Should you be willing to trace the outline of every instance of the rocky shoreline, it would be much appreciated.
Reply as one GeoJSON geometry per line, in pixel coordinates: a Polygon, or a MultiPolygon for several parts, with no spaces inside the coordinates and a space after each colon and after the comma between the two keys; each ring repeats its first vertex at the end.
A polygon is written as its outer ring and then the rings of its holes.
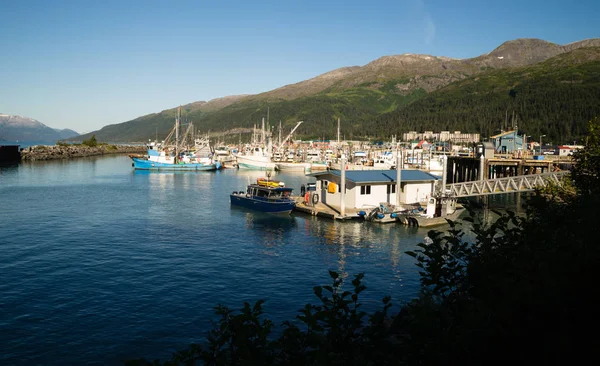
{"type": "Polygon", "coordinates": [[[142,145],[138,146],[128,145],[99,145],[94,147],[90,147],[85,145],[57,145],[51,146],[41,145],[37,145],[22,149],[20,153],[22,161],[38,161],[43,160],[66,159],[112,154],[138,154],[146,152],[146,147],[142,145]]]}

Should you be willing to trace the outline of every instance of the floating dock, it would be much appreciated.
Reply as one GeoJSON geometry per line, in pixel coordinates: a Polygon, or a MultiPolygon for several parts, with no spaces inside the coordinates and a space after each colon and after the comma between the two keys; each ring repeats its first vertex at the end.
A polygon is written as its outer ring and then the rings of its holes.
{"type": "MultiPolygon", "coordinates": [[[[314,216],[337,220],[362,220],[358,213],[360,210],[352,209],[345,209],[345,215],[341,215],[339,207],[325,204],[320,202],[313,205],[304,201],[304,197],[294,197],[296,204],[293,211],[307,214],[314,216]]],[[[396,219],[392,219],[381,221],[372,221],[376,224],[383,224],[396,223],[410,226],[425,227],[430,227],[448,224],[446,219],[455,220],[466,211],[461,205],[458,205],[457,210],[452,214],[442,217],[437,217],[431,218],[416,215],[412,216],[400,216],[396,219]]]]}
{"type": "Polygon", "coordinates": [[[294,211],[305,213],[314,216],[323,217],[331,219],[342,220],[349,220],[356,219],[360,218],[358,214],[358,210],[352,209],[346,209],[344,215],[341,215],[341,211],[339,207],[334,206],[318,202],[316,204],[306,203],[303,197],[298,196],[293,198],[296,200],[296,204],[293,210],[294,211]]]}

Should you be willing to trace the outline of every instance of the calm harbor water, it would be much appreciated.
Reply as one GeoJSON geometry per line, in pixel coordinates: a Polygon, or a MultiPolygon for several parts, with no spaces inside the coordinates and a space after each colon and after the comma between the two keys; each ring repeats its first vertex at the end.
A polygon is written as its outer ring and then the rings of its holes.
{"type": "MultiPolygon", "coordinates": [[[[362,302],[370,309],[378,308],[382,297],[390,294],[396,309],[417,294],[419,277],[413,259],[404,253],[423,241],[428,229],[355,222],[339,222],[298,214],[282,217],[260,214],[230,207],[229,194],[235,190],[243,190],[248,182],[265,175],[261,172],[229,170],[214,172],[159,173],[134,171],[128,156],[110,156],[60,161],[30,162],[0,169],[0,342],[2,349],[0,365],[120,364],[121,360],[141,357],[166,359],[173,351],[203,340],[214,316],[213,307],[220,303],[238,309],[247,301],[265,300],[265,313],[278,324],[292,319],[307,302],[316,303],[312,286],[330,284],[328,270],[336,270],[348,277],[364,271],[367,288],[362,302]]],[[[300,185],[311,180],[300,172],[273,176],[299,191],[300,185]]]]}

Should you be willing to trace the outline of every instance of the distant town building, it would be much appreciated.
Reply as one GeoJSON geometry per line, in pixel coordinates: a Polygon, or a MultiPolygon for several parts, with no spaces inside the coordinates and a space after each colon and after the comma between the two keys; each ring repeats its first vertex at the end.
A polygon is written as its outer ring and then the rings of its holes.
{"type": "Polygon", "coordinates": [[[518,135],[517,130],[513,130],[500,133],[490,137],[490,141],[494,144],[495,152],[502,154],[508,154],[522,150],[526,149],[524,143],[522,135],[518,135]]]}
{"type": "Polygon", "coordinates": [[[561,156],[570,156],[576,151],[584,148],[584,146],[578,145],[560,145],[562,146],[558,146],[558,155],[561,156]]]}
{"type": "Polygon", "coordinates": [[[480,134],[461,133],[461,131],[455,131],[452,133],[449,131],[442,131],[438,133],[434,133],[433,131],[415,132],[417,131],[411,131],[403,134],[403,140],[406,141],[420,140],[418,141],[425,140],[435,142],[448,142],[457,144],[461,144],[476,143],[480,141],[480,134]]]}

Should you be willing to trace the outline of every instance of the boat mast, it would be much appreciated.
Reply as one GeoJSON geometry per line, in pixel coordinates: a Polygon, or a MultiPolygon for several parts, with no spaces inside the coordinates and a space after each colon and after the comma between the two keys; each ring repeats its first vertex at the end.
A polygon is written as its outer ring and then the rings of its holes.
{"type": "Polygon", "coordinates": [[[338,150],[340,147],[340,119],[338,116],[337,131],[337,140],[338,150]]]}
{"type": "Polygon", "coordinates": [[[180,113],[180,108],[179,106],[178,110],[175,127],[175,156],[174,161],[176,165],[178,162],[178,146],[179,140],[178,142],[179,133],[180,113]]]}
{"type": "Polygon", "coordinates": [[[282,135],[281,137],[282,131],[282,126],[281,121],[280,119],[279,128],[279,135],[278,144],[281,145],[282,141],[282,135]]]}

